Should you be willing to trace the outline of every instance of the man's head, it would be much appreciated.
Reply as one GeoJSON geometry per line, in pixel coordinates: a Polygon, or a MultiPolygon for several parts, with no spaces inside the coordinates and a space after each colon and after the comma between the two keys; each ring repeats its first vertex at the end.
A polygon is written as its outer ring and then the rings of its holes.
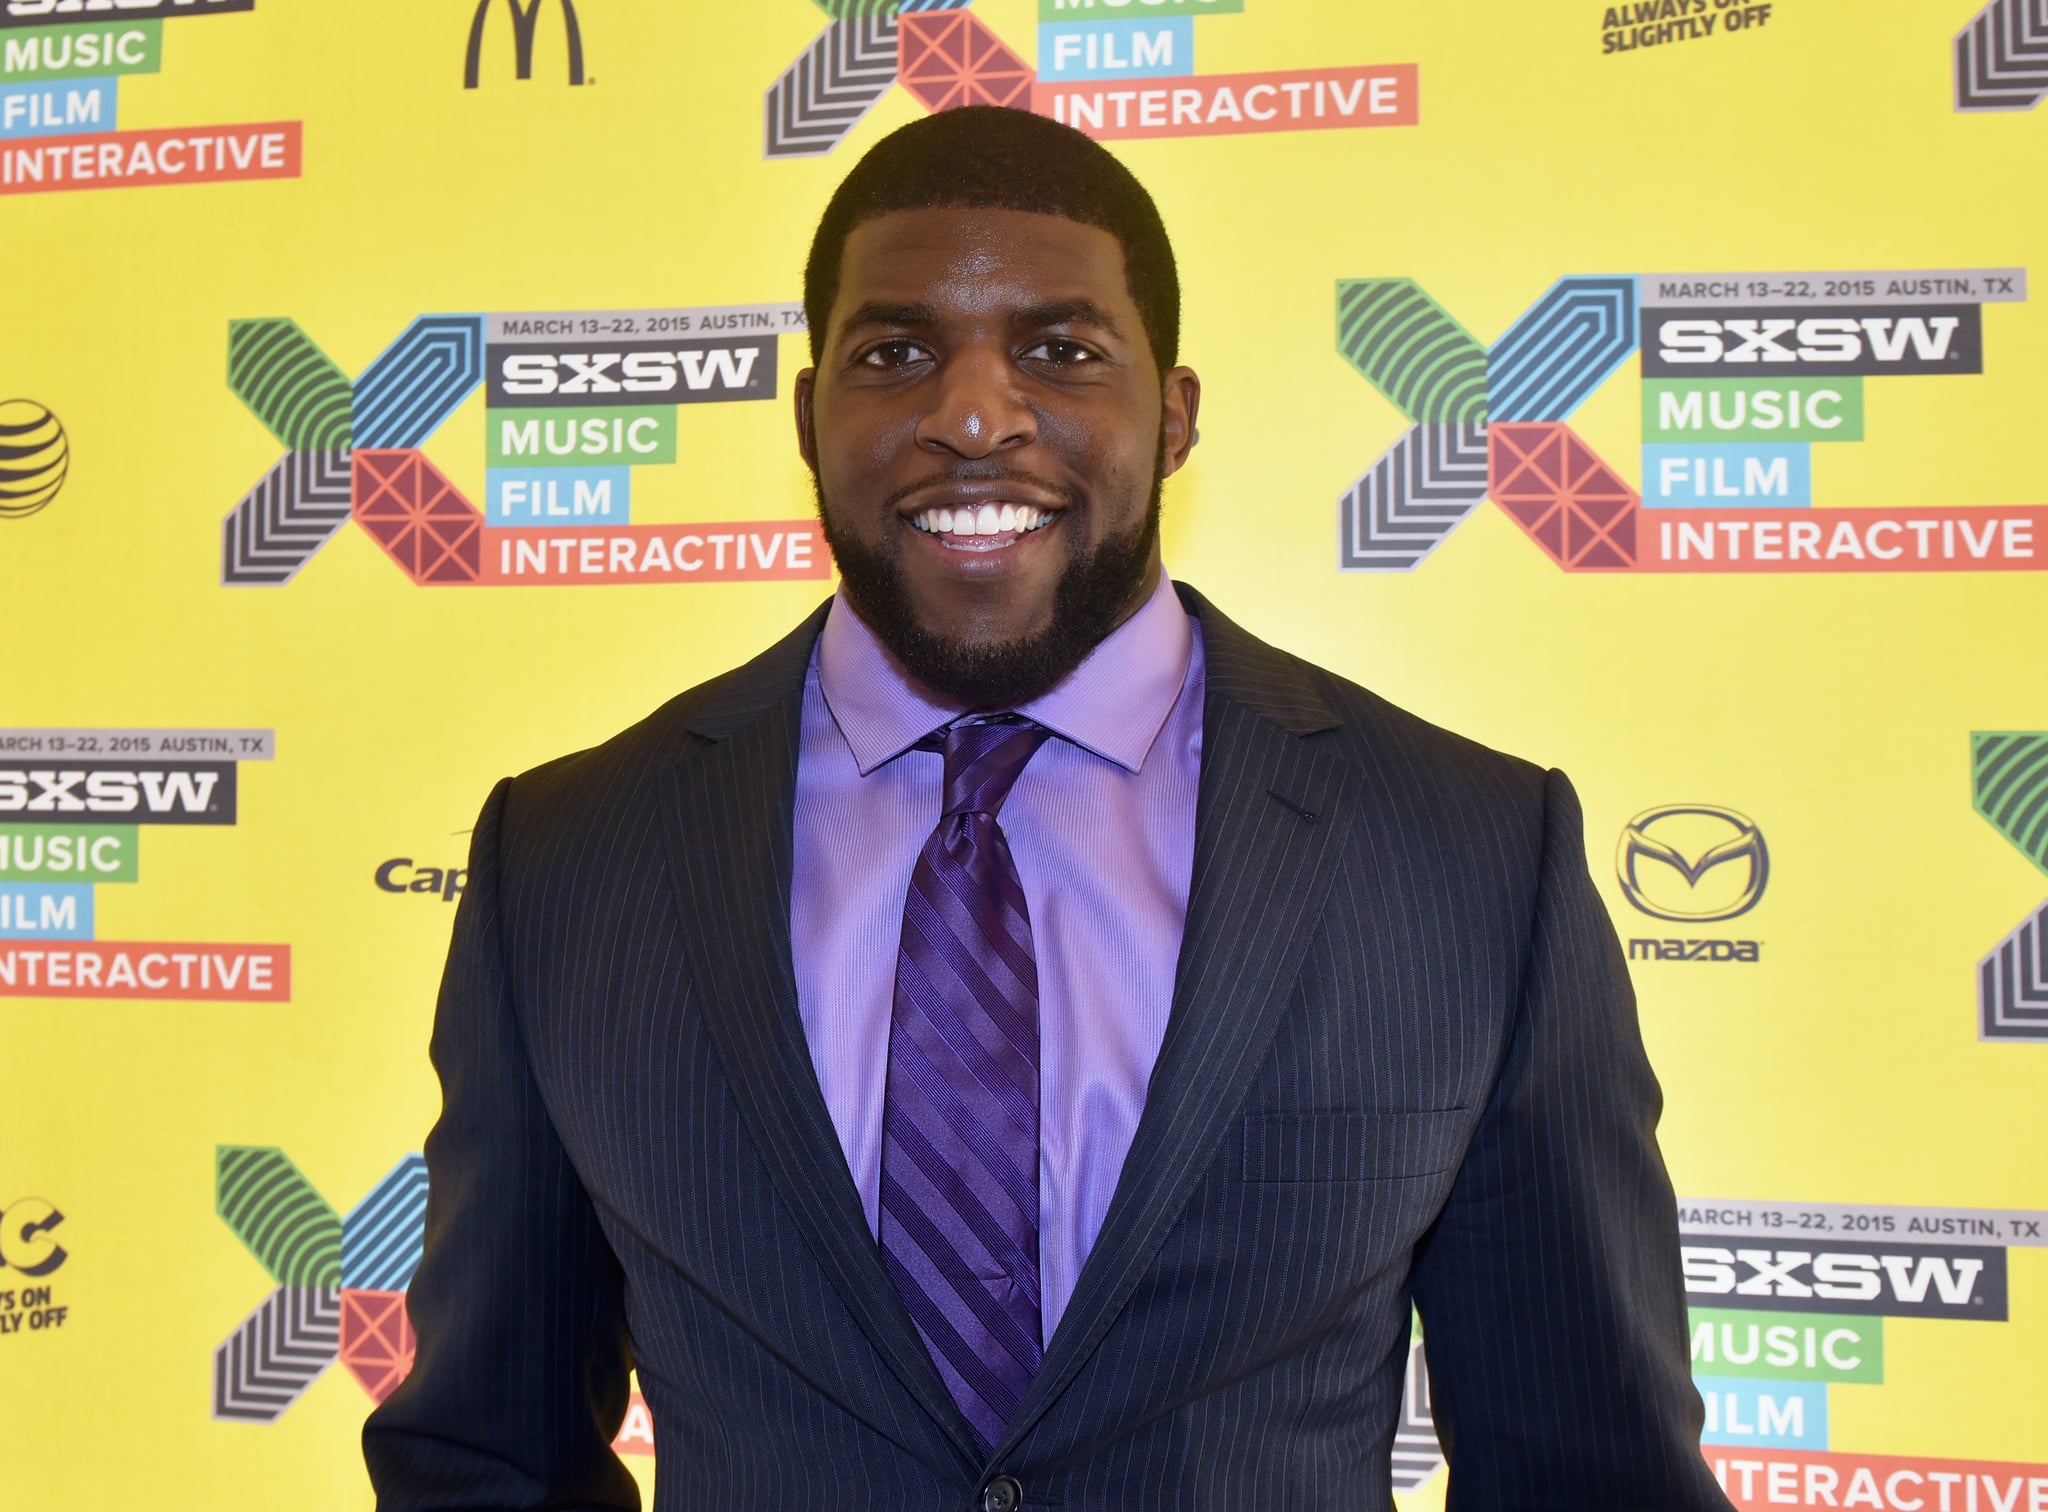
{"type": "Polygon", "coordinates": [[[799,439],[848,600],[912,675],[936,692],[980,709],[1023,703],[1061,679],[1157,585],[1159,483],[1187,459],[1200,391],[1194,373],[1176,366],[1180,298],[1171,248],[1149,194],[1109,152],[1076,131],[1025,112],[972,107],[922,119],[879,142],[845,179],[822,217],[807,266],[805,292],[814,365],[795,384],[799,439]]]}

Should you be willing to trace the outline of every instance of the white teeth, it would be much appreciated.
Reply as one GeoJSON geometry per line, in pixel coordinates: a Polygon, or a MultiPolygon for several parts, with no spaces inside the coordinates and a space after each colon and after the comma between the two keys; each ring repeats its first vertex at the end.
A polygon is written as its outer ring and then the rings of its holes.
{"type": "Polygon", "coordinates": [[[937,507],[923,511],[911,519],[914,527],[925,533],[958,537],[1029,533],[1050,522],[1051,512],[1035,506],[1006,503],[999,506],[992,504],[954,508],[937,507]]]}

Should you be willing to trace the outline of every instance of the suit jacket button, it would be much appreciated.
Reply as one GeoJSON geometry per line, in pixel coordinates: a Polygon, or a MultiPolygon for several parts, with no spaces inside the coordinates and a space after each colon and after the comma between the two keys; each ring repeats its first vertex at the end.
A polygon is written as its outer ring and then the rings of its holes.
{"type": "Polygon", "coordinates": [[[984,1486],[980,1504],[983,1512],[1015,1512],[1022,1506],[1023,1494],[1021,1484],[1014,1478],[1006,1474],[994,1477],[984,1486]]]}

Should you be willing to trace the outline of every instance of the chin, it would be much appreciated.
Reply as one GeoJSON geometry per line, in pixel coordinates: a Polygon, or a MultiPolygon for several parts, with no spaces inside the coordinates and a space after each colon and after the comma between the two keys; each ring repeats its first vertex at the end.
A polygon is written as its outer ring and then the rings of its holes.
{"type": "Polygon", "coordinates": [[[1055,592],[1050,586],[1027,602],[1015,602],[1016,595],[1004,593],[977,593],[970,589],[956,603],[921,606],[916,617],[925,634],[972,652],[993,651],[1044,635],[1053,625],[1055,592]]]}

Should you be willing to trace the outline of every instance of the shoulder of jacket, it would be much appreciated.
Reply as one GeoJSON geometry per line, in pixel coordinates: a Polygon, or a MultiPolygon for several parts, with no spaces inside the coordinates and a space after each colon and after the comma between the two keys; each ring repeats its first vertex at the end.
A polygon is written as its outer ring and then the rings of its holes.
{"type": "Polygon", "coordinates": [[[652,785],[671,768],[800,689],[822,614],[821,608],[788,635],[747,662],[680,693],[602,743],[537,765],[513,778],[506,805],[514,823],[539,819],[568,820],[615,806],[648,801],[652,785]]]}
{"type": "Polygon", "coordinates": [[[1342,721],[1336,729],[1310,739],[1325,741],[1349,761],[1411,786],[1454,796],[1492,796],[1517,806],[1532,805],[1541,811],[1546,768],[1431,722],[1359,684],[1315,664],[1303,663],[1309,676],[1342,721]]]}

